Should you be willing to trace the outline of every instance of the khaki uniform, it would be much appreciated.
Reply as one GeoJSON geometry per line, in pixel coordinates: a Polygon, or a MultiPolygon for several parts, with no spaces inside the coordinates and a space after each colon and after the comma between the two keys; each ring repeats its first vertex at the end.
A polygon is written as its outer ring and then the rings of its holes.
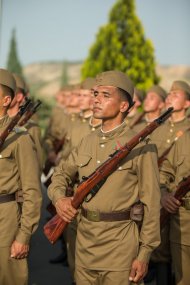
{"type": "Polygon", "coordinates": [[[55,139],[61,140],[66,134],[67,129],[68,125],[68,116],[65,112],[62,106],[55,106],[55,108],[53,109],[49,124],[48,128],[44,137],[43,144],[44,148],[47,154],[50,151],[54,150],[54,148],[53,143],[55,139]]]}
{"type": "MultiPolygon", "coordinates": [[[[16,240],[23,244],[28,244],[30,240],[32,233],[36,230],[40,216],[41,198],[40,181],[39,168],[33,144],[30,137],[27,132],[19,131],[19,127],[10,133],[0,150],[0,196],[15,193],[19,190],[22,190],[24,199],[21,213],[20,207],[16,201],[12,201],[4,203],[0,203],[0,285],[26,285],[28,276],[27,267],[27,258],[18,260],[10,257],[10,248],[14,240],[16,240]]],[[[0,120],[0,133],[3,131],[10,121],[10,117],[6,116],[0,120]]]]}
{"type": "MultiPolygon", "coordinates": [[[[93,126],[91,123],[91,118],[85,118],[81,117],[79,121],[78,119],[75,124],[71,125],[73,126],[71,127],[68,136],[69,137],[68,144],[64,145],[62,157],[66,159],[73,149],[80,143],[82,139],[90,133],[95,131],[96,129],[100,127],[100,124],[93,126]]],[[[74,279],[75,263],[75,245],[76,241],[77,225],[77,220],[76,218],[73,222],[68,225],[67,230],[67,246],[68,252],[67,250],[68,257],[68,261],[71,272],[74,279]]],[[[74,188],[76,188],[78,184],[75,184],[74,188]]]]}
{"type": "MultiPolygon", "coordinates": [[[[77,277],[80,267],[92,270],[115,272],[130,271],[133,260],[137,257],[140,260],[148,262],[152,250],[158,245],[160,240],[159,231],[159,220],[160,196],[156,149],[154,145],[142,142],[119,164],[117,170],[112,174],[108,178],[96,196],[89,202],[83,202],[82,206],[88,211],[103,212],[111,213],[117,211],[121,212],[127,210],[136,202],[140,199],[144,205],[144,218],[140,233],[135,222],[129,220],[113,222],[95,221],[90,220],[81,215],[77,232],[76,257],[76,280],[78,285],[91,283],[85,283],[77,277]]],[[[68,183],[74,178],[77,171],[79,172],[79,178],[81,181],[83,176],[88,176],[117,149],[126,143],[135,134],[124,123],[116,129],[107,133],[103,133],[99,130],[83,139],[79,146],[72,153],[66,162],[62,162],[56,170],[53,176],[51,185],[48,190],[49,197],[55,203],[60,198],[64,196],[68,183]]],[[[116,284],[121,284],[119,279],[116,284]]],[[[98,284],[97,281],[93,284],[98,284]]]]}
{"type": "MultiPolygon", "coordinates": [[[[177,285],[189,285],[189,275],[190,253],[190,229],[189,225],[190,217],[190,192],[188,192],[185,197],[185,204],[179,207],[179,211],[175,214],[170,215],[170,237],[171,247],[172,261],[177,285]]],[[[190,133],[186,132],[177,142],[168,155],[167,160],[164,161],[160,172],[160,182],[164,191],[166,191],[165,189],[167,186],[168,191],[171,191],[171,181],[174,181],[176,187],[182,179],[190,175],[190,133]]]]}
{"type": "Polygon", "coordinates": [[[39,163],[40,169],[41,170],[42,170],[43,164],[43,155],[42,146],[41,131],[39,126],[38,123],[30,119],[25,125],[25,127],[30,135],[33,141],[36,148],[37,158],[39,163]]]}
{"type": "Polygon", "coordinates": [[[133,128],[134,128],[144,120],[143,116],[144,117],[143,113],[141,113],[137,112],[134,116],[131,117],[127,116],[125,120],[125,121],[128,127],[133,128]]]}

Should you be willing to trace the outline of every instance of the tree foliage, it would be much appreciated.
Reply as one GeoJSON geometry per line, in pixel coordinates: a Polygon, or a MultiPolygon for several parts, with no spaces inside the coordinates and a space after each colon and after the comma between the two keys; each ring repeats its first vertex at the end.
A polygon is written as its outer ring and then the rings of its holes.
{"type": "Polygon", "coordinates": [[[159,79],[156,73],[155,68],[154,49],[151,41],[145,38],[143,27],[135,12],[135,4],[134,0],[118,0],[111,10],[110,12],[108,24],[101,27],[97,34],[95,42],[90,49],[89,54],[82,67],[82,75],[83,79],[87,77],[92,77],[101,72],[111,70],[119,70],[127,74],[134,82],[138,89],[145,90],[154,84],[158,83],[159,79]]]}
{"type": "Polygon", "coordinates": [[[10,43],[10,47],[8,57],[7,64],[7,68],[10,72],[15,73],[23,77],[22,66],[20,62],[18,57],[17,50],[16,33],[14,29],[12,32],[12,34],[10,43]]]}

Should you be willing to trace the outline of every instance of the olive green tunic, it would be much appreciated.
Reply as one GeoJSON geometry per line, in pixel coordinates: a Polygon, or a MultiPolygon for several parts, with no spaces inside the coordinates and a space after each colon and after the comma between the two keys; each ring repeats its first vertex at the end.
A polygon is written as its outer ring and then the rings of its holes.
{"type": "MultiPolygon", "coordinates": [[[[137,225],[132,220],[116,222],[92,222],[81,216],[78,226],[77,235],[76,260],[76,265],[97,270],[102,270],[121,271],[130,269],[133,259],[137,257],[139,260],[148,261],[152,250],[158,245],[160,240],[159,229],[159,217],[160,201],[159,178],[157,163],[157,154],[155,146],[152,144],[140,143],[118,166],[117,170],[112,174],[108,178],[96,196],[89,203],[83,202],[83,207],[87,209],[103,212],[123,211],[130,208],[136,201],[140,199],[144,205],[144,219],[140,234],[139,234],[137,225]]],[[[98,130],[83,139],[79,145],[72,153],[66,162],[62,161],[53,176],[51,185],[48,190],[49,197],[55,203],[60,198],[64,196],[66,187],[74,178],[77,170],[81,181],[83,176],[88,176],[117,149],[126,143],[130,138],[134,136],[134,132],[123,123],[123,124],[111,132],[105,133],[98,130]]]]}

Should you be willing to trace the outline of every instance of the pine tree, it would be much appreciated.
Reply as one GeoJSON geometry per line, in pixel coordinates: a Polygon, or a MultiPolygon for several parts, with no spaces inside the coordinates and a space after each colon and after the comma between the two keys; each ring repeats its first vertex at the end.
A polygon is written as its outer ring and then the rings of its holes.
{"type": "Polygon", "coordinates": [[[67,61],[64,61],[63,64],[61,78],[61,87],[62,87],[68,84],[68,65],[67,61]]]}
{"type": "Polygon", "coordinates": [[[17,52],[16,34],[15,30],[13,30],[12,33],[12,35],[10,43],[10,48],[8,56],[7,64],[7,68],[10,72],[15,73],[23,77],[22,66],[19,60],[17,52]]]}
{"type": "Polygon", "coordinates": [[[109,70],[119,70],[127,74],[134,82],[138,89],[145,90],[154,84],[158,83],[159,79],[155,71],[155,67],[154,50],[151,41],[145,38],[143,28],[140,21],[135,13],[135,4],[134,0],[118,0],[111,10],[109,17],[109,23],[101,27],[97,35],[96,40],[90,49],[89,54],[82,67],[82,77],[85,78],[90,76],[94,76],[98,73],[109,70]]]}

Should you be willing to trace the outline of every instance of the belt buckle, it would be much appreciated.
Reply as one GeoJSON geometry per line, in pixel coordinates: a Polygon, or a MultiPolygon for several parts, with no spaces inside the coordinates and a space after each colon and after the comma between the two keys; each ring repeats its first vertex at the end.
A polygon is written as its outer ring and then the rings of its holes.
{"type": "Polygon", "coordinates": [[[88,210],[87,213],[87,218],[89,221],[98,222],[100,221],[100,213],[97,211],[92,211],[88,210]]]}

